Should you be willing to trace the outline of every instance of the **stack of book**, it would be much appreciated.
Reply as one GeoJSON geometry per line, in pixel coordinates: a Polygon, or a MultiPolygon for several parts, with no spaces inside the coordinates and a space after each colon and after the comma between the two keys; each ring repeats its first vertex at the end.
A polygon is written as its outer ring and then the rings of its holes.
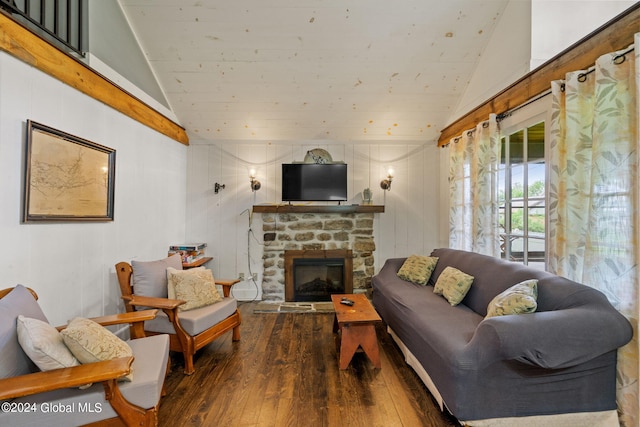
{"type": "Polygon", "coordinates": [[[187,264],[192,263],[205,256],[205,249],[207,245],[206,243],[193,243],[195,244],[190,244],[172,245],[169,247],[168,256],[171,256],[177,253],[181,255],[183,263],[187,264]]]}

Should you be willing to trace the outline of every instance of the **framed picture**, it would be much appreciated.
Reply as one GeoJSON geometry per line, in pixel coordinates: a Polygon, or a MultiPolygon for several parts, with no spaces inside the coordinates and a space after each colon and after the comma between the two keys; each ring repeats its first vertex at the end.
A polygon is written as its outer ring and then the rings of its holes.
{"type": "Polygon", "coordinates": [[[23,222],[42,221],[113,221],[114,210],[115,150],[43,125],[28,119],[27,123],[26,152],[26,163],[24,179],[23,222]]]}

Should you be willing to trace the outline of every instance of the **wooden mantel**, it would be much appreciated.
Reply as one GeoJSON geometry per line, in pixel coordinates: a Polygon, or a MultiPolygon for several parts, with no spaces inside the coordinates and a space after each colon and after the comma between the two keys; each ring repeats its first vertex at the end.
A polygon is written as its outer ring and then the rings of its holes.
{"type": "Polygon", "coordinates": [[[385,209],[385,205],[306,205],[284,204],[275,204],[271,205],[253,205],[253,213],[333,213],[337,214],[350,213],[382,213],[385,209]]]}

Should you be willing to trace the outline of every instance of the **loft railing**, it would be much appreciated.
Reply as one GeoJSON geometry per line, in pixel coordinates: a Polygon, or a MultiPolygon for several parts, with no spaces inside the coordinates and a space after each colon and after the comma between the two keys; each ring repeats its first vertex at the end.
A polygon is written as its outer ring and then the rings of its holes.
{"type": "Polygon", "coordinates": [[[86,20],[86,0],[0,0],[0,8],[6,10],[17,20],[26,23],[29,28],[38,30],[60,43],[71,51],[83,57],[85,56],[83,41],[87,27],[86,20]]]}

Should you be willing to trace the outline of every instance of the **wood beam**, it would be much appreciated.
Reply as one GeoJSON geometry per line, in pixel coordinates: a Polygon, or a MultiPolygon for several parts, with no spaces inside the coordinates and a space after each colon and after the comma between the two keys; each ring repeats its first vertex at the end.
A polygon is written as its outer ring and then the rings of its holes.
{"type": "Polygon", "coordinates": [[[19,24],[4,13],[0,13],[0,49],[91,97],[109,106],[135,120],[185,145],[189,145],[189,139],[184,129],[179,125],[93,70],[83,63],[73,58],[19,24]]]}
{"type": "Polygon", "coordinates": [[[601,55],[626,48],[633,43],[635,33],[640,32],[640,1],[611,21],[596,30],[508,87],[476,108],[458,119],[443,129],[438,142],[438,146],[447,145],[451,139],[460,135],[463,131],[473,128],[479,123],[487,119],[491,113],[503,113],[520,105],[550,89],[551,81],[565,78],[567,72],[590,68],[601,55]]]}

